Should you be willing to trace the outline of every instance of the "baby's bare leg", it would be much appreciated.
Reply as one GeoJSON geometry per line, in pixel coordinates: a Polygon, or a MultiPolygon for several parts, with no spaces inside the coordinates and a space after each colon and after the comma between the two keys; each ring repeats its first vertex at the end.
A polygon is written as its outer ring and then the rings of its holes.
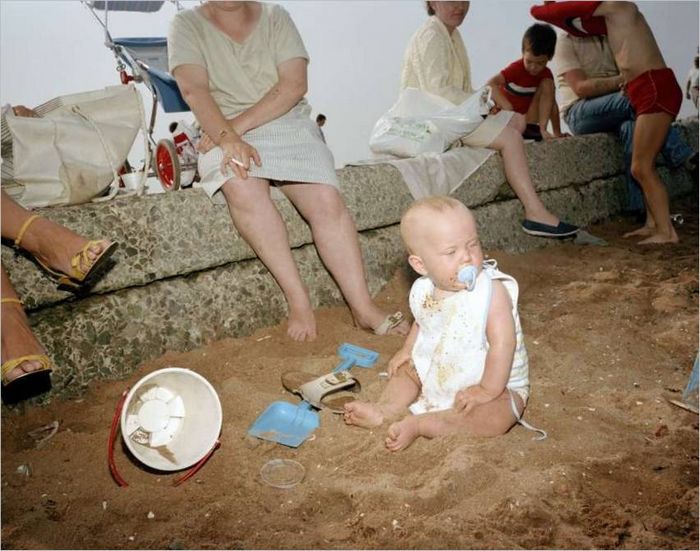
{"type": "MultiPolygon", "coordinates": [[[[488,437],[502,435],[507,431],[517,422],[511,408],[509,391],[505,390],[496,400],[477,406],[467,415],[452,409],[438,412],[406,417],[390,426],[387,433],[386,446],[390,451],[398,451],[407,447],[419,436],[431,438],[453,434],[463,434],[488,437]]],[[[518,410],[521,414],[525,406],[520,397],[516,393],[515,399],[518,410]]]]}
{"type": "Polygon", "coordinates": [[[406,363],[399,367],[398,371],[389,381],[377,403],[354,401],[345,405],[344,419],[347,424],[370,428],[381,425],[385,420],[394,420],[405,414],[409,405],[415,401],[420,393],[421,385],[413,367],[406,363]]]}

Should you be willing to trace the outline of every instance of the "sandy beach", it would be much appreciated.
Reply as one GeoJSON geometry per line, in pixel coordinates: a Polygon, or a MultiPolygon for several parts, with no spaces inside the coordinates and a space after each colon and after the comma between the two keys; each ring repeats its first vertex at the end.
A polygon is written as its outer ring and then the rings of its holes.
{"type": "MultiPolygon", "coordinates": [[[[677,227],[681,244],[641,248],[620,237],[634,226],[622,217],[588,230],[608,241],[608,246],[580,246],[567,242],[517,256],[488,250],[487,254],[520,283],[520,313],[530,360],[531,398],[524,418],[548,431],[549,437],[541,442],[519,425],[499,439],[477,439],[459,436],[431,440],[420,439],[403,452],[391,454],[383,446],[385,427],[370,431],[346,426],[340,417],[324,409],[314,437],[296,449],[247,437],[247,428],[273,400],[299,401],[281,387],[280,374],[291,369],[323,374],[337,365],[336,347],[346,341],[381,353],[374,369],[353,369],[366,399],[377,398],[386,382],[378,376],[403,339],[375,336],[353,327],[349,311],[341,307],[318,311],[320,337],[313,343],[290,343],[282,325],[184,353],[171,353],[137,368],[128,380],[94,383],[84,397],[67,401],[55,400],[46,408],[26,407],[2,411],[2,549],[112,548],[199,549],[292,548],[313,549],[547,548],[698,549],[698,416],[669,403],[667,398],[680,399],[698,349],[698,199],[690,199],[671,210],[684,213],[685,223],[677,227]],[[111,418],[122,391],[150,372],[168,366],[187,367],[205,376],[218,391],[223,407],[222,446],[190,481],[173,488],[175,475],[146,471],[117,444],[116,463],[131,486],[120,489],[109,475],[106,452],[111,418]],[[258,472],[273,458],[293,459],[305,466],[305,479],[292,489],[277,489],[264,484],[258,472]],[[57,434],[39,445],[28,433],[57,420],[57,434]]],[[[386,309],[408,312],[407,297],[413,275],[402,269],[377,297],[386,309]]]]}

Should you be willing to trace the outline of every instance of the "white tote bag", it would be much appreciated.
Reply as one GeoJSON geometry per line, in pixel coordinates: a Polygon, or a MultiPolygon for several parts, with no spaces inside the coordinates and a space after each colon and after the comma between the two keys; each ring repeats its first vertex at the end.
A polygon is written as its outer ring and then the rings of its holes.
{"type": "Polygon", "coordinates": [[[39,118],[13,116],[10,110],[5,117],[12,137],[13,163],[13,180],[24,188],[18,200],[24,207],[41,207],[84,203],[103,193],[117,177],[117,172],[126,159],[139,130],[145,130],[145,121],[141,96],[132,84],[107,87],[99,90],[58,97],[36,108],[39,118]]]}

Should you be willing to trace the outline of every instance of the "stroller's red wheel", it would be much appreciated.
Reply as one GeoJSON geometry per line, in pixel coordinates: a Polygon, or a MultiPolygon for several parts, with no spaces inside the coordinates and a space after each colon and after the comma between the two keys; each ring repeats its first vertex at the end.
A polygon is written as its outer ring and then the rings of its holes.
{"type": "Polygon", "coordinates": [[[173,191],[180,189],[180,180],[181,172],[180,165],[176,149],[174,143],[167,139],[163,139],[158,142],[155,152],[155,163],[156,173],[162,187],[167,191],[173,191]]]}

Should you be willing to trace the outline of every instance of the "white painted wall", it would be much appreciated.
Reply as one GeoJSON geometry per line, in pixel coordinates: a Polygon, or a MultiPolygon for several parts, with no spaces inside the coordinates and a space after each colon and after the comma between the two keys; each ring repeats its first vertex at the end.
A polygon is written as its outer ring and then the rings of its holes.
{"type": "MultiPolygon", "coordinates": [[[[391,1],[383,0],[300,0],[279,2],[288,9],[299,28],[311,57],[309,99],[316,112],[321,111],[329,117],[324,130],[338,165],[369,156],[367,139],[375,121],[396,99],[403,53],[409,38],[426,18],[423,2],[416,0],[391,1]]],[[[102,29],[78,0],[47,1],[25,0],[0,0],[0,100],[4,103],[36,105],[61,94],[94,89],[118,82],[113,57],[103,43],[102,29]]],[[[461,29],[472,63],[474,85],[478,86],[519,56],[522,32],[533,22],[529,14],[530,1],[504,0],[475,0],[461,29]]],[[[666,59],[683,86],[698,45],[699,1],[649,1],[639,3],[655,34],[666,59]]],[[[166,5],[156,14],[110,13],[110,26],[113,36],[166,36],[169,21],[175,12],[173,5],[166,5]]],[[[160,115],[155,135],[161,137],[167,136],[167,122],[179,118],[160,115]]],[[[689,100],[685,100],[680,117],[696,113],[689,100]]],[[[189,8],[198,2],[182,2],[189,8]]]]}

